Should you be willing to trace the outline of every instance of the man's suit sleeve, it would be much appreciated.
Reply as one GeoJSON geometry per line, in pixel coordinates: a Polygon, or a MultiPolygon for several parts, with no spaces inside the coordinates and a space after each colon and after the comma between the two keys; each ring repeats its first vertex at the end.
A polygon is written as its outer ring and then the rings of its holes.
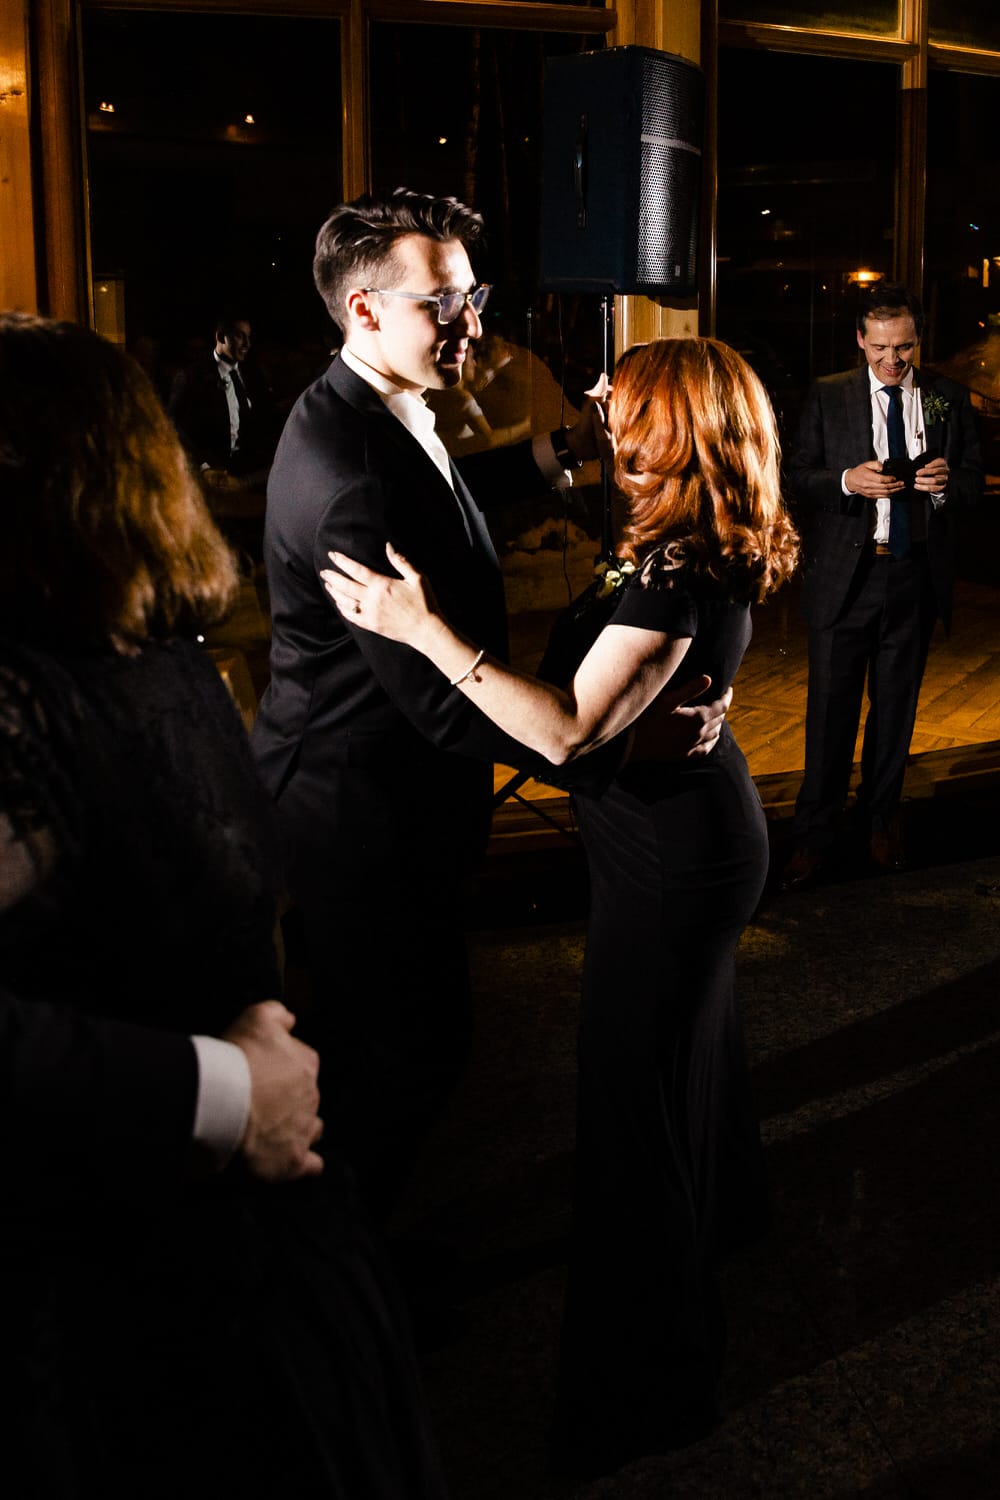
{"type": "Polygon", "coordinates": [[[787,472],[792,495],[802,508],[841,512],[852,503],[852,497],[844,495],[842,480],[844,470],[866,461],[867,455],[860,452],[848,460],[843,444],[846,433],[846,403],[843,389],[816,381],[807,394],[794,441],[790,451],[787,472]],[[839,440],[835,452],[831,437],[835,432],[839,440]],[[838,405],[845,407],[841,415],[831,408],[838,405]]]}
{"type": "Polygon", "coordinates": [[[229,426],[224,393],[214,370],[207,367],[189,367],[179,372],[174,380],[167,406],[168,413],[189,456],[196,466],[224,467],[229,457],[229,426]]]}
{"type": "Polygon", "coordinates": [[[946,495],[946,503],[957,508],[977,504],[982,495],[985,481],[985,473],[978,426],[968,390],[957,385],[953,388],[956,393],[958,450],[958,464],[950,469],[946,495]]]}
{"type": "Polygon", "coordinates": [[[183,370],[178,372],[174,378],[167,404],[167,411],[187,452],[196,464],[202,461],[196,430],[198,413],[197,408],[197,399],[191,391],[191,377],[189,372],[183,370]]]}
{"type": "Polygon", "coordinates": [[[102,1181],[128,1194],[130,1181],[157,1179],[186,1172],[190,1152],[199,1074],[194,1046],[187,1037],[88,1016],[69,1003],[31,1002],[0,988],[0,1152],[7,1185],[22,1180],[37,1187],[60,1178],[79,1191],[86,1182],[102,1181]]]}
{"type": "MultiPolygon", "coordinates": [[[[537,778],[556,785],[596,791],[608,784],[624,753],[624,738],[566,767],[557,767],[506,734],[462,694],[418,651],[358,627],[349,616],[343,617],[342,627],[354,640],[370,670],[394,705],[427,740],[440,750],[517,767],[537,778]]],[[[316,571],[329,566],[330,550],[342,551],[382,573],[389,571],[384,547],[390,532],[386,520],[387,500],[373,465],[366,476],[339,492],[328,507],[316,532],[313,561],[316,571]]],[[[448,577],[434,571],[432,558],[423,557],[397,536],[390,538],[414,565],[431,577],[443,614],[454,622],[462,620],[459,597],[448,577]]],[[[492,493],[502,495],[511,478],[524,477],[525,455],[512,453],[492,469],[496,481],[492,493]]],[[[478,638],[474,644],[496,653],[498,643],[478,638]]]]}

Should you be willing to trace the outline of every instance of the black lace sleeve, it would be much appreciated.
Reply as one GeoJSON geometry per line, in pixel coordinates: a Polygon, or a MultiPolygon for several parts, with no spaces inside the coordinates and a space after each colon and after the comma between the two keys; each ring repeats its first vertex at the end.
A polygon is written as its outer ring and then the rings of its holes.
{"type": "Polygon", "coordinates": [[[75,713],[71,692],[48,676],[48,689],[43,697],[39,690],[39,666],[30,654],[0,642],[0,911],[8,910],[30,894],[38,892],[57,868],[63,855],[71,857],[80,844],[80,809],[72,768],[65,751],[72,738],[70,723],[75,713]]]}
{"type": "Polygon", "coordinates": [[[691,590],[688,572],[672,555],[668,546],[655,549],[622,592],[612,623],[659,631],[674,637],[695,637],[698,625],[698,604],[691,590]]]}
{"type": "Polygon", "coordinates": [[[8,887],[0,906],[0,982],[27,1000],[67,998],[91,1014],[188,1033],[222,1031],[246,1004],[281,993],[271,937],[280,867],[268,800],[256,779],[241,721],[213,664],[192,644],[173,641],[124,657],[112,651],[56,655],[6,652],[0,658],[0,883],[8,887]]]}

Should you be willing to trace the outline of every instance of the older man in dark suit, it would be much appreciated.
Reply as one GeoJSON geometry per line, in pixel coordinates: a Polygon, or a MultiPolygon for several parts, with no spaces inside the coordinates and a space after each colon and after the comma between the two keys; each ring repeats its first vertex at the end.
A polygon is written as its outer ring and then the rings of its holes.
{"type": "MultiPolygon", "coordinates": [[[[573,428],[463,461],[460,473],[443,448],[423,392],[457,386],[471,341],[478,337],[489,288],[475,283],[469,256],[483,228],[480,216],[456,201],[399,190],[385,199],[366,198],[338,207],[318,235],[314,271],[317,287],[344,336],[344,350],[292,410],[277,450],[268,489],[265,547],[273,617],[272,677],[256,722],[252,742],[261,772],[275,797],[290,856],[289,886],[304,920],[315,1003],[310,1032],[322,1057],[327,1141],[344,1149],[377,1213],[388,1213],[426,1129],[461,1072],[470,1042],[471,1008],[462,908],[468,873],[484,847],[492,812],[492,761],[530,767],[529,752],[501,734],[417,652],[358,628],[340,616],[318,578],[334,549],[387,572],[387,540],[431,578],[447,616],[492,654],[506,655],[506,617],[502,580],[481,507],[568,481],[568,472],[597,449],[593,404],[573,428]]],[[[685,749],[715,743],[722,707],[678,721],[685,749]]]]}
{"type": "Polygon", "coordinates": [[[858,808],[865,821],[871,858],[878,867],[897,870],[905,863],[899,814],[906,761],[915,720],[918,696],[935,617],[950,625],[954,573],[956,512],[981,494],[984,470],[968,391],[951,381],[920,376],[914,365],[924,318],[918,300],[899,284],[879,283],[863,296],[857,319],[857,341],[866,361],[859,369],[818,380],[809,392],[788,469],[807,545],[802,607],[810,630],[805,775],[796,805],[796,849],[783,875],[786,886],[800,885],[816,876],[829,858],[846,798],[867,675],[869,706],[864,728],[858,808]]]}

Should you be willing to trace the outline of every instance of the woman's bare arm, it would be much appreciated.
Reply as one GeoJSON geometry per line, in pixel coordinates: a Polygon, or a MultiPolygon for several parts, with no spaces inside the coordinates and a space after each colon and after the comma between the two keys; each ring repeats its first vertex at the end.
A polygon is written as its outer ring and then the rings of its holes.
{"type": "MultiPolygon", "coordinates": [[[[690,640],[630,626],[608,626],[601,634],[565,691],[522,674],[479,652],[477,644],[456,630],[441,616],[429,584],[390,546],[386,555],[399,576],[390,578],[338,553],[330,555],[338,571],[324,570],[322,577],[328,592],[352,624],[405,643],[424,655],[498,726],[557,766],[607,742],[632,724],[657,699],[676,672],[690,645],[690,640]]],[[[666,693],[661,706],[668,712],[673,697],[679,705],[708,685],[705,678],[666,693]]]]}

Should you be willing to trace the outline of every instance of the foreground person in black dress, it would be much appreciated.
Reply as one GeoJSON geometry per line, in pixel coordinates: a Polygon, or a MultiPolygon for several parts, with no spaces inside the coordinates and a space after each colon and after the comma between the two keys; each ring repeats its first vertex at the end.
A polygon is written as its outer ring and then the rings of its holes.
{"type": "Polygon", "coordinates": [[[176,1125],[156,1143],[148,1090],[165,1086],[148,1067],[136,1068],[132,1100],[121,1067],[109,1073],[105,1098],[95,1107],[95,1078],[123,1034],[142,1058],[140,1035],[229,1036],[244,1008],[279,993],[272,938],[278,869],[269,800],[259,787],[236,708],[194,633],[225,612],[237,579],[231,556],[209,518],[176,437],[141,371],[96,336],[72,325],[0,314],[0,983],[4,988],[0,1131],[5,1402],[0,1488],[52,1500],[167,1500],[236,1496],[257,1500],[441,1500],[444,1491],[395,1289],[356,1208],[351,1177],[328,1154],[323,1174],[277,1184],[252,1178],[238,1159],[220,1173],[196,1158],[176,1125]],[[52,1149],[38,1151],[32,1076],[59,1066],[68,1086],[43,1090],[56,1117],[41,1123],[52,1149]],[[30,1015],[32,1005],[59,1030],[60,1049],[30,1015]]]}
{"type": "Polygon", "coordinates": [[[608,408],[617,480],[630,509],[618,556],[636,567],[609,622],[564,691],[512,672],[448,626],[421,576],[390,550],[394,580],[336,554],[326,587],[356,623],[404,641],[427,656],[453,685],[507,732],[558,764],[585,753],[633,725],[632,754],[603,796],[573,798],[591,871],[591,908],[582,1007],[574,1232],[551,1457],[561,1472],[595,1473],[696,1440],[714,1425],[725,1329],[715,1271],[726,1251],[761,1234],[768,1222],[760,1142],[749,1094],[743,1041],[733,996],[734,948],[762,892],[767,866],[766,827],[756,790],[728,725],[709,756],[657,763],[657,698],[676,673],[707,675],[716,694],[732,682],[750,637],[749,606],[779,586],[794,569],[798,544],[780,500],[778,443],[771,408],[758,378],[732,349],[710,340],[681,339],[634,348],[619,363],[608,408]]]}

